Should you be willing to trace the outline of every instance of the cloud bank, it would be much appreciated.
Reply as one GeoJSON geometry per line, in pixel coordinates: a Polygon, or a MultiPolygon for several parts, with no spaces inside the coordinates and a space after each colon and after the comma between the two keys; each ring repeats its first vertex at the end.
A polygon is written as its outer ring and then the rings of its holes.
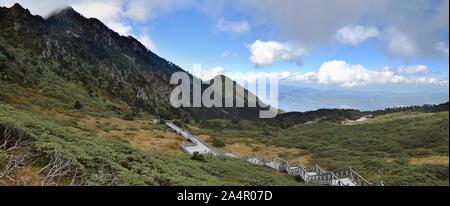
{"type": "MultiPolygon", "coordinates": [[[[316,71],[302,72],[292,72],[284,71],[280,73],[275,73],[280,80],[295,81],[325,85],[334,85],[348,88],[372,85],[391,84],[408,84],[425,85],[446,86],[450,85],[448,80],[441,80],[433,77],[417,76],[412,74],[423,74],[429,71],[425,65],[401,66],[396,69],[393,69],[387,66],[379,70],[371,70],[359,64],[350,64],[341,60],[333,60],[322,63],[321,66],[316,71]]],[[[216,75],[223,74],[235,80],[254,81],[259,78],[267,78],[274,73],[259,72],[239,73],[227,73],[224,68],[219,67],[208,69],[206,73],[210,73],[216,75]]]]}
{"type": "Polygon", "coordinates": [[[337,35],[345,43],[356,45],[369,38],[378,36],[381,30],[385,33],[380,40],[384,45],[386,54],[393,57],[407,60],[413,58],[425,58],[436,55],[441,50],[445,50],[445,46],[436,48],[436,44],[443,41],[442,34],[446,34],[448,42],[449,18],[449,0],[443,0],[428,1],[420,0],[399,1],[395,0],[357,0],[329,0],[325,1],[293,0],[268,0],[264,1],[244,0],[235,0],[241,9],[251,14],[256,22],[265,22],[273,25],[281,31],[287,40],[299,42],[309,48],[319,47],[327,44],[337,35]]]}
{"type": "Polygon", "coordinates": [[[396,70],[400,71],[397,73],[389,67],[385,67],[378,71],[370,70],[361,65],[348,64],[347,62],[339,60],[333,60],[331,61],[324,62],[316,72],[298,73],[293,73],[285,72],[284,77],[285,80],[298,81],[311,81],[320,84],[333,84],[342,87],[348,87],[363,86],[377,84],[413,84],[436,85],[448,85],[448,80],[440,80],[430,77],[410,77],[401,75],[401,73],[406,74],[411,74],[426,73],[429,69],[423,65],[407,66],[409,67],[401,66],[396,70]]]}

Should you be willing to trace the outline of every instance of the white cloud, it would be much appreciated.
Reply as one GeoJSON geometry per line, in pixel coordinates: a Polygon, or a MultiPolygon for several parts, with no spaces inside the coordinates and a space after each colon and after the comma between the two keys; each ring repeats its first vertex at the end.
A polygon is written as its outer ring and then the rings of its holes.
{"type": "Polygon", "coordinates": [[[355,46],[368,39],[373,38],[379,37],[380,33],[380,32],[377,27],[371,26],[368,27],[359,25],[349,25],[342,28],[337,31],[336,36],[339,41],[344,44],[349,44],[355,46]]]}
{"type": "Polygon", "coordinates": [[[225,50],[221,55],[222,58],[237,57],[239,56],[239,54],[235,52],[232,52],[228,50],[225,50]]]}
{"type": "Polygon", "coordinates": [[[79,12],[84,16],[90,18],[96,18],[102,21],[107,21],[114,20],[120,18],[122,10],[121,6],[122,6],[120,1],[109,1],[102,0],[98,1],[73,1],[75,2],[70,4],[75,10],[79,12]]]}
{"type": "Polygon", "coordinates": [[[406,34],[396,29],[392,28],[391,28],[387,30],[386,31],[385,36],[387,44],[386,47],[387,52],[392,55],[397,56],[405,57],[406,58],[410,58],[417,54],[418,51],[417,46],[406,34]]]}
{"type": "MultiPolygon", "coordinates": [[[[314,82],[320,84],[334,84],[343,87],[351,87],[378,84],[386,84],[390,83],[397,84],[418,84],[441,85],[449,85],[449,80],[441,80],[430,77],[407,77],[395,74],[389,67],[385,67],[381,70],[378,71],[370,70],[361,65],[355,65],[349,64],[344,61],[336,60],[324,62],[317,71],[313,72],[300,73],[296,72],[289,72],[285,71],[280,73],[279,77],[284,80],[291,81],[314,82]]],[[[416,72],[423,72],[425,67],[422,65],[412,67],[400,67],[407,71],[412,72],[413,68],[414,68],[416,72]]]]}
{"type": "Polygon", "coordinates": [[[262,67],[270,65],[279,60],[283,60],[293,62],[300,64],[302,63],[303,59],[307,54],[306,48],[298,46],[292,43],[283,43],[275,41],[265,41],[257,40],[248,47],[251,53],[250,61],[258,67],[262,67]]]}
{"type": "MultiPolygon", "coordinates": [[[[449,86],[449,80],[442,80],[432,77],[427,77],[423,76],[419,77],[403,76],[395,73],[391,68],[386,66],[380,70],[370,70],[361,65],[355,64],[350,64],[341,60],[333,60],[331,61],[327,61],[321,64],[317,71],[299,72],[291,72],[287,71],[279,72],[228,72],[222,67],[218,66],[203,70],[200,78],[204,80],[209,80],[218,75],[224,75],[238,82],[254,82],[260,79],[266,79],[276,76],[279,80],[292,81],[329,85],[336,85],[340,87],[354,87],[381,84],[415,84],[426,85],[449,86]]],[[[419,65],[414,68],[420,68],[419,71],[423,71],[425,66],[419,65]]],[[[407,67],[398,67],[402,69],[407,67]]]]}
{"type": "Polygon", "coordinates": [[[238,8],[253,18],[254,22],[275,26],[282,35],[287,39],[302,43],[309,48],[316,48],[329,44],[338,30],[347,25],[357,25],[363,23],[367,25],[373,25],[379,28],[396,28],[402,35],[396,39],[394,34],[386,41],[382,41],[386,48],[386,52],[393,57],[405,59],[420,57],[432,57],[437,54],[434,43],[442,40],[442,34],[448,38],[449,22],[449,0],[443,0],[430,1],[418,0],[401,1],[395,0],[333,0],[321,1],[299,0],[267,0],[263,1],[245,0],[236,0],[238,8]]]}
{"type": "Polygon", "coordinates": [[[124,36],[128,36],[130,35],[132,30],[132,26],[116,21],[104,21],[103,23],[111,29],[115,31],[121,35],[124,36]]]}
{"type": "Polygon", "coordinates": [[[124,14],[128,17],[137,20],[145,20],[149,18],[153,18],[163,14],[187,7],[191,5],[193,1],[191,0],[136,0],[132,0],[128,2],[124,2],[125,9],[124,14]]]}
{"type": "Polygon", "coordinates": [[[398,67],[398,73],[405,74],[424,74],[428,72],[429,70],[427,66],[423,65],[416,65],[412,66],[402,66],[398,67]]]}
{"type": "Polygon", "coordinates": [[[225,20],[224,18],[220,18],[216,24],[217,28],[221,31],[229,32],[239,34],[246,33],[250,31],[250,25],[245,21],[233,21],[225,20]]]}
{"type": "Polygon", "coordinates": [[[393,72],[389,69],[385,69],[381,71],[372,71],[365,68],[361,65],[350,65],[343,61],[330,61],[322,64],[316,74],[316,79],[319,84],[337,84],[343,87],[351,87],[360,85],[364,85],[378,83],[397,83],[403,80],[403,78],[399,76],[395,76],[393,72]]]}
{"type": "Polygon", "coordinates": [[[436,50],[437,50],[447,55],[449,55],[449,47],[448,43],[442,42],[438,42],[440,43],[436,44],[436,50]]]}
{"type": "Polygon", "coordinates": [[[156,47],[153,41],[149,35],[148,34],[144,34],[137,37],[137,38],[143,45],[147,47],[147,49],[148,49],[154,52],[156,49],[156,47]]]}
{"type": "Polygon", "coordinates": [[[292,73],[287,71],[283,71],[280,75],[280,79],[291,81],[296,81],[309,82],[315,80],[316,73],[317,72],[296,73],[298,72],[292,73]]]}
{"type": "Polygon", "coordinates": [[[4,6],[9,7],[13,6],[14,3],[18,3],[22,5],[25,8],[29,9],[32,14],[36,15],[40,15],[44,17],[48,16],[50,14],[56,10],[58,10],[66,7],[68,6],[70,2],[74,2],[75,1],[65,0],[49,0],[43,1],[29,0],[1,0],[0,2],[0,6],[4,6]]]}
{"type": "Polygon", "coordinates": [[[107,26],[121,35],[126,36],[130,35],[132,31],[132,26],[128,24],[122,22],[122,3],[124,2],[118,1],[107,1],[103,0],[95,1],[87,1],[81,0],[83,1],[72,1],[74,2],[69,4],[77,11],[84,16],[88,18],[96,18],[103,22],[107,26]]]}
{"type": "Polygon", "coordinates": [[[201,71],[201,75],[200,77],[196,76],[199,78],[205,81],[206,81],[210,80],[219,75],[221,75],[225,74],[225,70],[224,68],[220,66],[215,66],[217,67],[213,67],[206,69],[202,69],[201,71]]]}

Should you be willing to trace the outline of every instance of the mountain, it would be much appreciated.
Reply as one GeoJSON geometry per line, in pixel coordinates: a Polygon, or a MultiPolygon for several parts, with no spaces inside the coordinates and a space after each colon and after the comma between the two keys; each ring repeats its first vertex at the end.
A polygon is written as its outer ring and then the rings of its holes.
{"type": "MultiPolygon", "coordinates": [[[[135,111],[143,111],[167,118],[190,118],[194,119],[209,118],[237,118],[252,119],[257,117],[259,109],[247,107],[243,108],[185,108],[175,109],[169,104],[170,93],[175,86],[170,84],[170,77],[174,72],[185,71],[176,65],[156,55],[134,38],[130,36],[124,37],[113,31],[98,20],[93,18],[87,19],[70,7],[54,13],[45,19],[39,16],[32,15],[29,11],[18,4],[10,8],[0,7],[0,74],[2,80],[26,88],[36,89],[38,93],[43,90],[42,85],[46,78],[61,78],[62,84],[70,83],[80,85],[79,89],[88,91],[91,96],[105,96],[111,99],[117,99],[126,103],[135,111]]],[[[207,85],[202,85],[202,92],[206,89],[207,85]]],[[[45,84],[54,84],[51,80],[45,84]]],[[[11,96],[2,99],[10,100],[11,96]]]]}
{"type": "MultiPolygon", "coordinates": [[[[173,72],[184,71],[174,64],[156,55],[132,37],[124,37],[111,30],[98,20],[86,18],[69,8],[56,12],[45,19],[34,15],[16,3],[12,8],[0,7],[0,135],[0,186],[11,185],[165,185],[305,185],[291,177],[279,174],[275,171],[240,160],[206,156],[200,161],[182,153],[180,146],[184,140],[181,136],[168,130],[163,121],[153,121],[158,117],[187,120],[209,118],[254,118],[258,115],[257,108],[173,108],[169,102],[170,93],[175,86],[170,84],[170,78],[173,72]]],[[[224,81],[229,78],[220,75],[216,80],[224,81]]],[[[247,96],[254,95],[242,89],[247,96]]],[[[207,85],[203,85],[202,91],[207,90],[207,85]]],[[[225,95],[234,95],[228,91],[225,95]]]]}
{"type": "Polygon", "coordinates": [[[449,100],[449,94],[442,92],[372,92],[328,90],[323,90],[291,86],[279,85],[279,102],[280,108],[290,111],[309,111],[326,108],[333,109],[355,109],[365,111],[370,111],[383,109],[393,107],[399,107],[412,105],[435,104],[446,102],[449,100]]]}

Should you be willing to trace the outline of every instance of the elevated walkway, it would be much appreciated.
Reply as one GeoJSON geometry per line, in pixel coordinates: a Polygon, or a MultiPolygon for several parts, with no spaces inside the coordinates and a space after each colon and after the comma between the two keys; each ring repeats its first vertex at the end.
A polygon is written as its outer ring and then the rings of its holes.
{"type": "Polygon", "coordinates": [[[310,182],[317,185],[342,186],[383,186],[383,183],[372,183],[366,180],[351,168],[333,172],[325,172],[317,165],[306,167],[300,162],[293,163],[280,159],[268,159],[255,155],[243,156],[230,152],[221,152],[216,150],[195,136],[170,122],[166,122],[167,125],[180,135],[184,137],[188,142],[184,142],[181,146],[184,151],[189,154],[193,154],[195,152],[202,154],[208,154],[216,156],[236,158],[241,159],[256,165],[266,166],[281,172],[285,172],[291,175],[299,178],[306,182],[310,182]]]}

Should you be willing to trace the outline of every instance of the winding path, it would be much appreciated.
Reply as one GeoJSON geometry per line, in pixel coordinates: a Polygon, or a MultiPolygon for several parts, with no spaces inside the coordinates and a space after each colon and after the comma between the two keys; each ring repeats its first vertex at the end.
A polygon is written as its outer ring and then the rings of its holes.
{"type": "Polygon", "coordinates": [[[192,155],[196,152],[203,154],[208,154],[216,156],[236,158],[244,160],[254,164],[269,167],[281,172],[286,172],[289,174],[300,178],[304,181],[319,185],[344,186],[383,186],[383,183],[371,183],[365,179],[356,172],[351,167],[340,171],[330,172],[325,172],[317,165],[306,167],[300,162],[293,163],[280,159],[269,159],[258,156],[257,155],[243,156],[230,152],[221,152],[211,147],[200,139],[172,123],[166,121],[166,125],[185,138],[188,141],[182,143],[181,148],[187,153],[192,155]]]}

